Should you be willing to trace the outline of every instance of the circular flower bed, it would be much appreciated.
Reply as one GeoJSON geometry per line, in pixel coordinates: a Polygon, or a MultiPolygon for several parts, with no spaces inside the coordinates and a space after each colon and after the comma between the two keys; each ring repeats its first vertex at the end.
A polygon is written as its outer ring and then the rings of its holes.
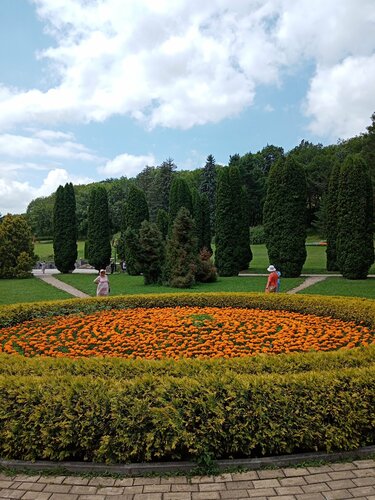
{"type": "Polygon", "coordinates": [[[240,308],[192,307],[167,307],[163,308],[141,308],[101,311],[85,315],[56,316],[48,318],[40,318],[0,330],[0,352],[23,355],[28,357],[37,355],[74,358],[95,356],[154,359],[171,358],[209,358],[222,357],[229,358],[255,355],[261,353],[272,354],[313,351],[325,351],[369,345],[373,342],[374,332],[365,326],[332,318],[292,312],[240,308]]]}

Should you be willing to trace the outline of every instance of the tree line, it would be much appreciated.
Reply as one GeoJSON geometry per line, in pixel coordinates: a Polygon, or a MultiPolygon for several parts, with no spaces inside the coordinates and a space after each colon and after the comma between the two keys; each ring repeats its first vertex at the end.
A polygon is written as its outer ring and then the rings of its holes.
{"type": "MultiPolygon", "coordinates": [[[[118,255],[126,261],[130,273],[137,274],[146,263],[142,253],[151,234],[164,245],[164,250],[155,252],[159,255],[173,255],[169,242],[176,236],[174,226],[178,217],[182,208],[192,222],[192,235],[195,259],[190,266],[198,274],[197,255],[211,255],[211,242],[214,235],[215,247],[215,265],[219,274],[223,276],[236,275],[239,270],[247,268],[252,258],[249,234],[249,227],[263,225],[270,261],[282,270],[284,276],[299,276],[306,257],[305,245],[306,229],[313,226],[327,241],[327,270],[340,270],[344,276],[355,277],[356,271],[347,271],[348,266],[360,270],[359,275],[363,277],[373,261],[373,188],[375,181],[375,112],[366,134],[325,147],[304,141],[286,154],[281,147],[268,145],[259,152],[230,156],[227,166],[217,165],[213,155],[209,155],[203,168],[192,171],[179,171],[171,158],[156,167],[148,166],[133,179],[112,179],[86,186],[62,186],[50,197],[33,200],[28,207],[26,217],[36,237],[53,237],[55,257],[62,252],[56,239],[66,242],[71,238],[87,240],[87,256],[96,268],[102,267],[110,257],[114,235],[120,235],[116,240],[118,255]],[[61,203],[74,205],[74,213],[65,207],[61,210],[61,203]],[[97,259],[94,254],[99,252],[105,256],[97,259]],[[65,202],[61,197],[66,190],[65,202]]],[[[171,264],[164,264],[160,279],[168,280],[171,264]]],[[[71,243],[71,260],[74,256],[74,244],[71,243]]]]}

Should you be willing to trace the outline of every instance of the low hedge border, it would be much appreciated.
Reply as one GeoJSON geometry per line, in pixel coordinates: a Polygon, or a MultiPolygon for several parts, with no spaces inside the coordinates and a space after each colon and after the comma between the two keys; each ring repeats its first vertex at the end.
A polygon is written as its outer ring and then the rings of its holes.
{"type": "MultiPolygon", "coordinates": [[[[348,451],[375,443],[375,346],[347,351],[285,355],[232,360],[131,361],[115,359],[93,359],[75,360],[0,356],[0,456],[5,459],[34,460],[77,460],[112,463],[143,462],[158,460],[195,460],[203,464],[215,459],[264,456],[315,451],[348,451]]],[[[351,320],[375,327],[374,301],[366,299],[351,299],[284,295],[266,296],[262,294],[170,294],[63,301],[0,307],[0,325],[4,326],[43,316],[92,312],[96,310],[129,307],[154,307],[191,305],[272,309],[281,309],[351,320]]]]}
{"type": "Polygon", "coordinates": [[[284,375],[210,374],[180,378],[146,375],[129,380],[104,379],[87,376],[32,377],[0,376],[0,457],[7,459],[38,460],[73,460],[112,463],[145,462],[156,460],[194,460],[205,463],[215,459],[262,456],[314,451],[337,451],[352,450],[375,443],[375,366],[365,368],[340,370],[329,372],[314,372],[284,375]]]}

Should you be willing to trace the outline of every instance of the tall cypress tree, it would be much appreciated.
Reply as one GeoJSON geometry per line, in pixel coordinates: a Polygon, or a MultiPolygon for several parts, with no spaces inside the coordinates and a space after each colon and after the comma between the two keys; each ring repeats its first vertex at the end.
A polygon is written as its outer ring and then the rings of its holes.
{"type": "Polygon", "coordinates": [[[195,232],[194,221],[189,211],[183,206],[178,213],[174,223],[171,235],[167,242],[166,255],[166,267],[167,279],[170,286],[181,288],[189,288],[195,283],[195,274],[198,268],[197,243],[195,232]]]}
{"type": "Polygon", "coordinates": [[[233,229],[233,203],[229,168],[223,168],[218,174],[216,193],[216,211],[215,218],[216,222],[215,239],[216,250],[215,251],[215,265],[220,276],[230,276],[237,275],[239,270],[234,256],[235,236],[233,229]]]}
{"type": "Polygon", "coordinates": [[[203,193],[201,194],[198,190],[194,190],[192,194],[193,206],[193,215],[195,223],[197,240],[198,244],[198,252],[205,248],[212,256],[211,239],[210,216],[209,207],[209,203],[207,195],[203,193]]]}
{"type": "Polygon", "coordinates": [[[131,275],[137,275],[140,273],[140,269],[138,261],[139,241],[139,230],[143,221],[149,221],[149,215],[148,206],[144,192],[132,183],[129,187],[128,194],[124,207],[123,223],[120,241],[121,240],[119,256],[124,259],[126,263],[128,273],[131,275]]]}
{"type": "Polygon", "coordinates": [[[74,270],[77,257],[77,231],[76,208],[74,189],[72,183],[67,183],[64,187],[61,186],[57,189],[53,214],[53,243],[55,264],[58,270],[63,273],[68,273],[74,270]]]}
{"type": "Polygon", "coordinates": [[[98,270],[105,268],[109,264],[111,255],[110,234],[109,222],[108,203],[107,193],[104,187],[97,186],[92,188],[90,194],[88,212],[88,226],[87,249],[89,263],[98,270]]]}
{"type": "Polygon", "coordinates": [[[306,180],[303,167],[292,158],[288,157],[276,162],[271,168],[268,179],[268,188],[264,208],[264,227],[269,261],[286,277],[295,277],[299,276],[306,258],[306,250],[305,246],[306,232],[306,180]]]}
{"type": "Polygon", "coordinates": [[[231,195],[232,203],[232,222],[233,244],[233,254],[234,260],[237,270],[237,275],[240,270],[247,269],[252,258],[252,255],[250,247],[250,235],[248,214],[246,212],[247,205],[246,200],[245,188],[242,184],[239,167],[236,165],[232,165],[229,169],[231,195]]]}
{"type": "Polygon", "coordinates": [[[327,243],[326,254],[327,259],[326,262],[326,267],[328,271],[338,271],[336,242],[337,238],[338,216],[337,212],[338,208],[338,190],[341,164],[337,161],[333,166],[329,180],[325,208],[325,231],[327,243]]]}
{"type": "Polygon", "coordinates": [[[207,156],[206,163],[203,169],[202,179],[200,188],[201,192],[207,195],[209,201],[210,215],[210,226],[213,233],[216,227],[215,220],[215,210],[216,188],[216,165],[214,156],[211,154],[207,156]]]}
{"type": "Polygon", "coordinates": [[[369,269],[374,261],[374,251],[373,240],[374,230],[373,195],[370,177],[366,164],[359,155],[348,155],[340,171],[338,199],[337,258],[338,266],[341,273],[347,279],[366,279],[369,269]]]}
{"type": "Polygon", "coordinates": [[[191,216],[193,215],[192,197],[189,186],[185,179],[178,176],[175,176],[172,181],[170,189],[169,198],[169,218],[170,226],[172,227],[175,219],[180,209],[184,207],[188,210],[191,216]]]}
{"type": "Polygon", "coordinates": [[[139,233],[139,253],[138,258],[143,276],[145,285],[152,284],[160,284],[162,280],[162,276],[165,257],[165,241],[161,233],[156,224],[145,220],[142,223],[139,233]]]}

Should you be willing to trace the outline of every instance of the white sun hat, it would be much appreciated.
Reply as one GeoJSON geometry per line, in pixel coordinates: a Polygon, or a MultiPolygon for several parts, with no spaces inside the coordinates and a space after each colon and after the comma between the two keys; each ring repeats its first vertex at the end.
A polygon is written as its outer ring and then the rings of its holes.
{"type": "Polygon", "coordinates": [[[276,271],[276,268],[272,265],[270,265],[267,269],[268,272],[272,272],[276,271]]]}

